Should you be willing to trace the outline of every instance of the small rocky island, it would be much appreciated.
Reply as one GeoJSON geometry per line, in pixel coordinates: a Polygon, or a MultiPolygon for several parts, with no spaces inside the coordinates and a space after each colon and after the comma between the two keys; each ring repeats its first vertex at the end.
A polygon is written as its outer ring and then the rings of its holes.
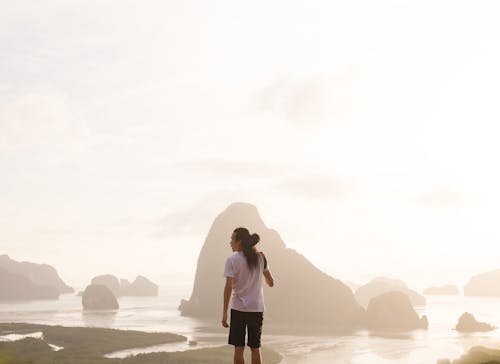
{"type": "Polygon", "coordinates": [[[403,281],[382,277],[377,277],[368,283],[359,287],[355,293],[355,299],[364,307],[366,308],[371,299],[384,293],[395,291],[401,292],[408,296],[413,306],[421,306],[426,304],[426,300],[424,296],[421,295],[417,292],[407,287],[407,286],[403,281]]]}
{"type": "Polygon", "coordinates": [[[494,330],[495,328],[494,326],[484,322],[478,322],[472,314],[466,312],[461,315],[455,328],[456,331],[463,332],[488,332],[494,330]]]}
{"type": "Polygon", "coordinates": [[[88,310],[112,310],[120,308],[118,302],[113,292],[109,288],[104,285],[98,284],[92,284],[87,286],[85,290],[82,295],[82,303],[83,309],[88,310]]]}
{"type": "Polygon", "coordinates": [[[429,324],[425,315],[420,318],[414,309],[410,300],[405,294],[399,291],[393,291],[378,296],[371,299],[368,305],[367,312],[367,325],[370,330],[377,331],[407,331],[419,329],[427,329],[429,324]]]}
{"type": "Polygon", "coordinates": [[[105,285],[116,297],[125,296],[158,296],[159,290],[159,286],[145,277],[140,275],[136,277],[134,281],[131,283],[126,279],[122,279],[110,274],[95,276],[91,281],[91,284],[105,285]]]}

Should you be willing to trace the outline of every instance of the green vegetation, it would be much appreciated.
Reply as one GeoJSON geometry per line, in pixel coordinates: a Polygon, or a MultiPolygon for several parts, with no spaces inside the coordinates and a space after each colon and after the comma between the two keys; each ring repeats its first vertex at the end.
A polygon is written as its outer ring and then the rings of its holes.
{"type": "Polygon", "coordinates": [[[442,364],[500,364],[500,350],[492,349],[478,346],[472,348],[458,359],[452,360],[442,360],[437,363],[442,364]]]}
{"type": "MultiPolygon", "coordinates": [[[[0,323],[0,335],[12,333],[23,334],[39,331],[43,332],[44,340],[29,338],[13,342],[0,342],[0,364],[47,364],[51,363],[74,364],[78,363],[93,364],[166,363],[173,364],[199,364],[233,363],[233,349],[229,345],[213,348],[191,350],[183,352],[140,354],[136,356],[122,359],[106,358],[102,355],[115,351],[132,348],[149,346],[172,342],[186,341],[186,337],[168,333],[149,333],[137,331],[120,330],[100,328],[70,327],[29,324],[10,324],[0,323]],[[47,343],[65,347],[59,351],[53,351],[47,343]]],[[[282,360],[280,354],[268,349],[263,349],[262,353],[266,363],[278,363],[282,360]]]]}
{"type": "Polygon", "coordinates": [[[18,324],[2,324],[0,326],[0,333],[6,334],[10,333],[25,334],[31,332],[42,331],[45,342],[59,346],[64,347],[65,351],[75,354],[89,354],[100,356],[115,351],[136,347],[141,347],[173,342],[180,342],[188,340],[183,336],[167,333],[151,333],[136,331],[120,330],[101,328],[52,326],[20,323],[18,324]]]}
{"type": "MultiPolygon", "coordinates": [[[[125,364],[138,363],[156,364],[160,363],[191,364],[233,364],[233,347],[228,345],[219,347],[203,349],[199,349],[182,352],[168,353],[161,353],[141,354],[135,357],[125,359],[115,363],[121,363],[125,364]]],[[[262,351],[263,360],[265,363],[274,364],[280,362],[282,358],[279,354],[267,348],[263,348],[262,351]]],[[[250,350],[245,350],[245,361],[250,364],[250,350]]]]}

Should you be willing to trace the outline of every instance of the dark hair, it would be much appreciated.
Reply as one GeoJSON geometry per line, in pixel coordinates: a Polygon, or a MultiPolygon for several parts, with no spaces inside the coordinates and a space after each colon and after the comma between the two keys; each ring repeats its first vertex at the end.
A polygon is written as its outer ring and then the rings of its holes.
{"type": "Polygon", "coordinates": [[[259,235],[254,233],[251,236],[247,228],[239,227],[234,230],[235,236],[235,240],[241,242],[241,246],[247,262],[249,268],[252,269],[257,267],[258,261],[258,254],[255,246],[260,240],[259,235]]]}

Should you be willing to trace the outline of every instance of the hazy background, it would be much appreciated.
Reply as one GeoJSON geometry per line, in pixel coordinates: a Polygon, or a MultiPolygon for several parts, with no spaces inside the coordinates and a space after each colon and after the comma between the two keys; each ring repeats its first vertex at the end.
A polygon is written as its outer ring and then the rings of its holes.
{"type": "Polygon", "coordinates": [[[84,285],[96,274],[111,273],[129,279],[141,273],[159,281],[171,279],[193,280],[200,247],[215,216],[234,200],[256,204],[266,224],[278,231],[288,246],[299,251],[325,272],[343,280],[364,282],[379,274],[400,278],[417,287],[441,283],[463,284],[470,275],[498,267],[500,199],[499,136],[500,60],[499,1],[185,1],[1,1],[0,26],[0,251],[16,259],[53,264],[67,283],[84,285]]]}

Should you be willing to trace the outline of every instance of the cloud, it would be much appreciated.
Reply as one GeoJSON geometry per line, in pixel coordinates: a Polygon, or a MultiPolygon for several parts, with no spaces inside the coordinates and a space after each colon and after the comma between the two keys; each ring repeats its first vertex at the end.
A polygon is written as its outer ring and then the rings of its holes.
{"type": "Polygon", "coordinates": [[[319,77],[303,80],[297,80],[289,78],[284,78],[278,79],[265,88],[258,94],[257,99],[258,108],[264,111],[282,115],[291,123],[297,125],[308,125],[326,122],[342,123],[349,119],[353,108],[352,75],[350,71],[343,75],[331,77],[319,77]]]}
{"type": "Polygon", "coordinates": [[[347,196],[353,191],[353,186],[326,175],[317,175],[313,176],[310,176],[284,180],[276,185],[276,190],[283,191],[296,196],[301,196],[314,199],[339,199],[347,196]]]}
{"type": "Polygon", "coordinates": [[[162,238],[178,235],[202,235],[207,233],[215,217],[228,206],[231,202],[235,201],[234,196],[230,191],[221,191],[209,194],[204,197],[194,204],[184,209],[169,212],[166,216],[162,218],[158,224],[159,230],[153,237],[162,238]]]}
{"type": "Polygon", "coordinates": [[[14,99],[0,104],[0,147],[11,149],[30,147],[58,148],[63,147],[78,148],[86,144],[90,136],[90,132],[86,124],[80,116],[70,110],[66,99],[61,93],[39,93],[25,94],[14,99]]]}
{"type": "Polygon", "coordinates": [[[444,188],[442,189],[438,189],[427,193],[423,195],[418,198],[418,202],[427,206],[432,207],[450,207],[458,205],[465,201],[465,196],[451,189],[444,188]]]}
{"type": "Polygon", "coordinates": [[[211,159],[213,160],[197,160],[181,162],[177,164],[178,167],[191,170],[198,172],[209,173],[216,175],[257,177],[266,176],[280,176],[292,168],[284,164],[274,164],[263,162],[241,161],[211,159]]]}
{"type": "MultiPolygon", "coordinates": [[[[11,232],[13,228],[20,231],[34,233],[43,236],[103,236],[103,234],[133,230],[140,228],[149,230],[153,227],[156,227],[158,223],[158,219],[150,218],[123,218],[105,222],[91,223],[86,222],[78,224],[74,223],[67,225],[57,225],[53,223],[38,224],[28,227],[25,225],[20,225],[16,221],[4,219],[10,224],[9,228],[11,232]]],[[[3,219],[0,215],[0,221],[3,219]]]]}

